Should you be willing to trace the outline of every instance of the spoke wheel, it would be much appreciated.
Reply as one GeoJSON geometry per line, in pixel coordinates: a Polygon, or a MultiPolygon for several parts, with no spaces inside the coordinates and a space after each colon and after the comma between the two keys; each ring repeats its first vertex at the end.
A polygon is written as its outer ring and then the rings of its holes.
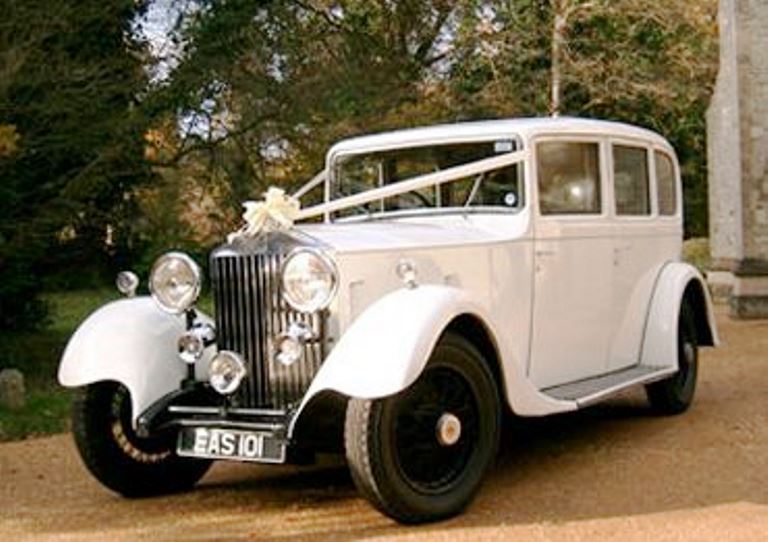
{"type": "Polygon", "coordinates": [[[73,405],[73,433],[78,450],[85,465],[94,477],[111,490],[128,497],[141,497],[174,492],[190,488],[203,476],[210,466],[210,461],[182,458],[175,454],[175,433],[167,433],[147,438],[139,437],[133,429],[131,422],[131,402],[127,389],[120,384],[109,382],[100,382],[80,389],[73,405]]]}
{"type": "Polygon", "coordinates": [[[437,363],[427,368],[414,386],[409,389],[395,406],[394,440],[397,464],[403,477],[415,490],[424,494],[438,493],[444,491],[459,478],[470,460],[473,444],[477,440],[479,411],[477,402],[465,375],[450,366],[437,363]],[[448,420],[457,428],[458,436],[457,440],[441,438],[441,420],[448,420]]]}
{"type": "Polygon", "coordinates": [[[484,473],[494,457],[498,446],[500,419],[499,397],[493,376],[486,362],[475,348],[462,337],[448,334],[438,344],[421,376],[412,386],[397,395],[377,400],[352,399],[348,406],[345,428],[345,441],[347,457],[354,481],[361,492],[379,510],[402,523],[417,523],[437,520],[455,515],[469,503],[479,487],[484,473]]]}
{"type": "Polygon", "coordinates": [[[692,309],[685,299],[681,305],[678,327],[678,371],[668,378],[648,385],[646,391],[651,407],[660,414],[671,415],[682,413],[690,407],[694,397],[698,373],[698,348],[695,324],[692,309]]]}

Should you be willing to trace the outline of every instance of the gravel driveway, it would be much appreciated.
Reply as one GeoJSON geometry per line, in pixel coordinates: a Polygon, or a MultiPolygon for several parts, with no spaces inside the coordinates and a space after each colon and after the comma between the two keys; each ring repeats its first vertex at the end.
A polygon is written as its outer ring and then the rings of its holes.
{"type": "Polygon", "coordinates": [[[509,422],[504,436],[500,458],[475,502],[464,515],[447,522],[415,528],[403,528],[375,512],[358,496],[341,461],[327,457],[319,467],[303,468],[217,464],[195,490],[181,495],[137,501],[116,497],[91,479],[80,464],[69,434],[0,445],[0,540],[228,540],[375,539],[480,540],[698,540],[768,540],[768,322],[731,322],[718,310],[723,348],[703,352],[697,398],[691,411],[676,418],[651,417],[641,392],[632,392],[584,412],[545,419],[509,422]]]}

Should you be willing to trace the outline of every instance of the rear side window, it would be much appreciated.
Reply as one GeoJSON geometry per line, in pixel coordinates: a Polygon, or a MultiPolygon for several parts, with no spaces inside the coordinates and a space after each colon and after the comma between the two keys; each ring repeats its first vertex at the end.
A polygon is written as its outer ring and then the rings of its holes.
{"type": "Polygon", "coordinates": [[[659,212],[661,215],[670,216],[675,214],[677,209],[677,197],[675,173],[673,161],[667,154],[657,151],[655,153],[655,164],[657,183],[659,212]]]}
{"type": "Polygon", "coordinates": [[[616,201],[616,213],[620,216],[641,216],[650,215],[651,211],[649,185],[648,154],[645,148],[616,145],[613,148],[614,178],[614,190],[616,201]]]}
{"type": "Polygon", "coordinates": [[[599,214],[601,210],[600,176],[599,165],[599,148],[597,143],[551,141],[538,144],[537,149],[539,203],[541,215],[599,214]]]}

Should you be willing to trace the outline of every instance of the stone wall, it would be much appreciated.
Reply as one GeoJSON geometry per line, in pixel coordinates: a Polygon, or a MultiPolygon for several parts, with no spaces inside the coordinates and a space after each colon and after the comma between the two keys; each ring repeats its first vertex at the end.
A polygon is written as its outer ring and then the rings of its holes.
{"type": "Polygon", "coordinates": [[[728,293],[733,316],[742,317],[768,317],[768,2],[764,0],[721,0],[719,14],[721,58],[716,88],[708,115],[708,148],[710,175],[710,234],[714,269],[709,278],[716,293],[728,293]]]}

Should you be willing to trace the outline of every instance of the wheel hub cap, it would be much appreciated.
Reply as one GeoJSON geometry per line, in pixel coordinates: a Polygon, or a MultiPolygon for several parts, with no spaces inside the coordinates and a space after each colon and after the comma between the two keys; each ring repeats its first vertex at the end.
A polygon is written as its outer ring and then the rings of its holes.
{"type": "Polygon", "coordinates": [[[436,426],[436,434],[438,442],[443,446],[451,446],[456,444],[460,440],[462,430],[461,423],[458,417],[450,413],[444,413],[439,419],[436,426]]]}

